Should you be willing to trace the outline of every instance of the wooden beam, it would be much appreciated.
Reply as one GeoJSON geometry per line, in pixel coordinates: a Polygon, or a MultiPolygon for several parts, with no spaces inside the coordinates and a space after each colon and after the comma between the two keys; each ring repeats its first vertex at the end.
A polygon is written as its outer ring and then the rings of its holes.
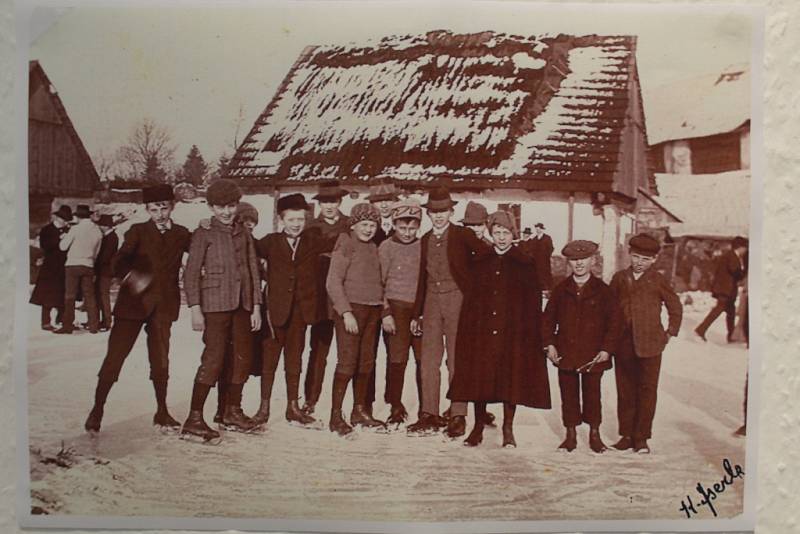
{"type": "Polygon", "coordinates": [[[568,198],[568,222],[567,241],[570,242],[574,239],[574,215],[575,193],[571,191],[568,198]]]}

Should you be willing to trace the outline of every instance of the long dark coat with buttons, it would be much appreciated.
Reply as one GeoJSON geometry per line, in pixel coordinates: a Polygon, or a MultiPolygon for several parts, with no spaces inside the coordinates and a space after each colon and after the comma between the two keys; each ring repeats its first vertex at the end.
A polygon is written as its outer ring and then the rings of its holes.
{"type": "Polygon", "coordinates": [[[551,405],[547,365],[541,342],[541,293],[533,259],[515,246],[501,256],[492,249],[477,252],[471,261],[469,281],[461,309],[456,346],[455,372],[447,398],[458,401],[507,402],[531,407],[549,409],[551,405]]]}
{"type": "Polygon", "coordinates": [[[34,289],[29,300],[33,304],[50,307],[63,307],[65,290],[65,263],[67,253],[59,249],[60,231],[52,222],[42,227],[39,236],[39,241],[43,256],[43,262],[39,270],[34,289]]]}

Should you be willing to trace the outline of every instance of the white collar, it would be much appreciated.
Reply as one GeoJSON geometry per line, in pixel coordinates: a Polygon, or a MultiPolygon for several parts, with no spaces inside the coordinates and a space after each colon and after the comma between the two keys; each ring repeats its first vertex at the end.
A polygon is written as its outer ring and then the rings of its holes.
{"type": "Polygon", "coordinates": [[[635,280],[637,280],[641,278],[645,273],[647,271],[640,272],[642,273],[637,273],[634,271],[632,271],[632,275],[635,280]]]}
{"type": "Polygon", "coordinates": [[[503,255],[510,251],[513,247],[513,245],[502,250],[495,246],[494,247],[495,252],[499,255],[503,255]]]}
{"type": "Polygon", "coordinates": [[[585,284],[589,279],[592,273],[588,272],[581,278],[578,277],[573,274],[572,277],[576,284],[581,285],[585,284]]]}
{"type": "Polygon", "coordinates": [[[440,237],[449,229],[450,224],[449,222],[441,229],[432,228],[432,231],[435,236],[440,237]]]}

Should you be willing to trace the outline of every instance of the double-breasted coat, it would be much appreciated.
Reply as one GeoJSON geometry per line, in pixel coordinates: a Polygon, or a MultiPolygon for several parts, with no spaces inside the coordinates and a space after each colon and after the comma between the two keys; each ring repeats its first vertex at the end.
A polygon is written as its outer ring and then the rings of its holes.
{"type": "Polygon", "coordinates": [[[660,356],[670,336],[677,336],[682,320],[682,306],[679,298],[665,277],[652,268],[645,271],[637,280],[633,275],[633,271],[630,267],[615,273],[610,284],[615,299],[620,307],[618,311],[623,332],[627,330],[632,334],[634,348],[638,357],[646,358],[660,356]],[[662,304],[668,311],[668,325],[666,331],[661,322],[662,304]]]}
{"type": "Polygon", "coordinates": [[[190,243],[191,235],[188,229],[173,222],[170,228],[162,234],[153,221],[133,224],[125,234],[122,245],[114,258],[113,265],[114,276],[122,281],[132,269],[152,276],[152,280],[145,290],[138,294],[133,293],[128,284],[121,284],[113,314],[116,318],[144,321],[152,319],[174,322],[178,317],[181,300],[178,280],[183,254],[188,252],[190,243]]]}
{"type": "Polygon", "coordinates": [[[65,291],[65,270],[66,252],[59,249],[60,231],[52,222],[42,227],[39,236],[39,242],[43,255],[43,262],[39,269],[34,289],[30,298],[30,303],[47,307],[63,307],[65,291]]]}
{"type": "MultiPolygon", "coordinates": [[[[619,334],[619,322],[618,309],[611,290],[601,279],[591,275],[580,290],[572,275],[556,285],[551,294],[545,309],[542,322],[542,346],[554,345],[561,359],[557,365],[559,369],[573,371],[593,360],[600,350],[613,354],[616,350],[619,334]]],[[[602,372],[611,368],[611,360],[593,365],[591,372],[602,372]]]]}
{"type": "Polygon", "coordinates": [[[514,246],[502,256],[491,249],[479,250],[470,262],[470,274],[460,314],[456,347],[455,372],[447,397],[455,401],[504,402],[538,408],[550,408],[551,404],[547,366],[541,343],[541,294],[533,259],[514,246]]]}

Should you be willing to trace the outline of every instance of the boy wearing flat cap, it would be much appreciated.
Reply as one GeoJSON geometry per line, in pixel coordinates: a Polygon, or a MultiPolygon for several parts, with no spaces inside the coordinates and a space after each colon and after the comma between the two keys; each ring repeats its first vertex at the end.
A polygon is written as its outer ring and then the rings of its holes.
{"type": "Polygon", "coordinates": [[[601,403],[601,380],[604,371],[611,368],[610,354],[615,352],[618,332],[616,307],[612,292],[608,285],[591,273],[598,245],[592,241],[576,240],[567,244],[562,250],[562,254],[568,261],[572,274],[555,286],[545,309],[542,324],[542,343],[547,356],[557,367],[562,406],[562,420],[566,430],[566,437],[558,448],[571,453],[577,446],[576,426],[586,422],[590,427],[589,444],[592,451],[602,454],[606,449],[599,432],[602,412],[601,403]]]}
{"type": "Polygon", "coordinates": [[[660,249],[660,241],[647,234],[641,233],[632,237],[629,242],[631,266],[615,273],[610,285],[618,306],[622,332],[615,356],[615,373],[618,397],[618,415],[620,440],[612,446],[618,450],[632,450],[643,455],[651,452],[647,442],[651,435],[656,406],[658,381],[663,351],[670,337],[678,336],[682,318],[682,308],[679,298],[665,277],[652,268],[660,249]],[[665,331],[661,321],[662,307],[666,307],[668,315],[668,325],[665,331]]]}
{"type": "Polygon", "coordinates": [[[350,232],[348,218],[340,210],[342,200],[349,192],[341,188],[339,180],[332,180],[321,183],[314,198],[320,207],[320,214],[307,225],[309,229],[316,228],[329,245],[319,252],[317,263],[317,319],[311,327],[310,336],[310,350],[304,385],[305,399],[303,410],[307,415],[312,415],[321,395],[327,360],[334,333],[334,318],[325,287],[333,245],[340,234],[350,232]]]}
{"type": "Polygon", "coordinates": [[[199,227],[193,233],[184,279],[187,302],[192,315],[192,328],[203,333],[204,348],[195,378],[189,415],[182,428],[182,435],[199,437],[206,441],[219,438],[219,433],[207,426],[203,418],[203,407],[211,387],[215,385],[221,375],[229,342],[233,345],[232,365],[222,423],[227,430],[248,432],[257,426],[241,409],[242,390],[249,375],[252,357],[252,332],[259,330],[261,325],[261,302],[260,277],[254,243],[250,231],[235,217],[242,193],[237,184],[230,179],[218,179],[209,186],[206,197],[208,205],[213,214],[209,228],[199,227]]]}
{"type": "Polygon", "coordinates": [[[421,371],[420,363],[421,337],[412,335],[411,328],[412,314],[418,281],[421,249],[417,233],[421,224],[422,208],[417,201],[411,199],[396,203],[392,211],[394,226],[392,237],[384,241],[378,248],[382,281],[384,288],[384,307],[383,330],[388,340],[389,379],[387,383],[388,401],[391,406],[391,412],[387,424],[397,426],[405,422],[408,414],[402,402],[402,395],[406,368],[410,349],[412,348],[416,365],[416,381],[420,411],[422,406],[421,371]]]}
{"type": "Polygon", "coordinates": [[[469,261],[478,250],[488,250],[489,246],[479,240],[471,230],[451,223],[455,203],[446,188],[439,188],[430,192],[425,206],[433,228],[421,238],[421,248],[419,276],[413,313],[412,330],[422,332],[422,370],[423,404],[419,420],[407,428],[409,435],[428,435],[436,432],[445,424],[447,437],[456,438],[466,433],[467,404],[463,401],[452,401],[449,412],[449,420],[445,423],[439,415],[439,408],[441,381],[441,365],[446,346],[449,383],[455,374],[456,340],[463,296],[470,282],[469,261]]]}
{"type": "Polygon", "coordinates": [[[277,200],[277,210],[282,230],[268,234],[257,242],[256,247],[259,257],[266,261],[267,303],[267,312],[266,316],[268,331],[263,342],[263,364],[261,380],[261,405],[255,417],[256,422],[263,424],[269,420],[271,395],[276,371],[282,352],[284,359],[284,367],[287,395],[286,420],[293,424],[314,428],[316,420],[299,408],[299,385],[302,368],[302,357],[307,326],[316,323],[319,317],[318,306],[317,257],[324,248],[325,243],[318,228],[306,228],[307,211],[310,207],[301,193],[287,194],[277,200]]]}
{"type": "Polygon", "coordinates": [[[174,206],[174,196],[172,188],[166,184],[143,189],[143,202],[150,219],[146,222],[133,224],[125,234],[122,245],[112,261],[113,276],[120,280],[120,288],[113,311],[114,319],[109,336],[107,352],[99,372],[94,405],[85,424],[86,431],[95,432],[100,429],[106,400],[112,386],[118,379],[125,360],[131,351],[143,326],[147,334],[147,349],[150,366],[150,378],[153,383],[158,409],[153,419],[153,425],[177,430],[181,425],[168,413],[166,400],[169,371],[169,347],[171,324],[178,319],[181,300],[178,279],[184,253],[189,252],[190,230],[173,222],[171,216],[174,206]]]}

